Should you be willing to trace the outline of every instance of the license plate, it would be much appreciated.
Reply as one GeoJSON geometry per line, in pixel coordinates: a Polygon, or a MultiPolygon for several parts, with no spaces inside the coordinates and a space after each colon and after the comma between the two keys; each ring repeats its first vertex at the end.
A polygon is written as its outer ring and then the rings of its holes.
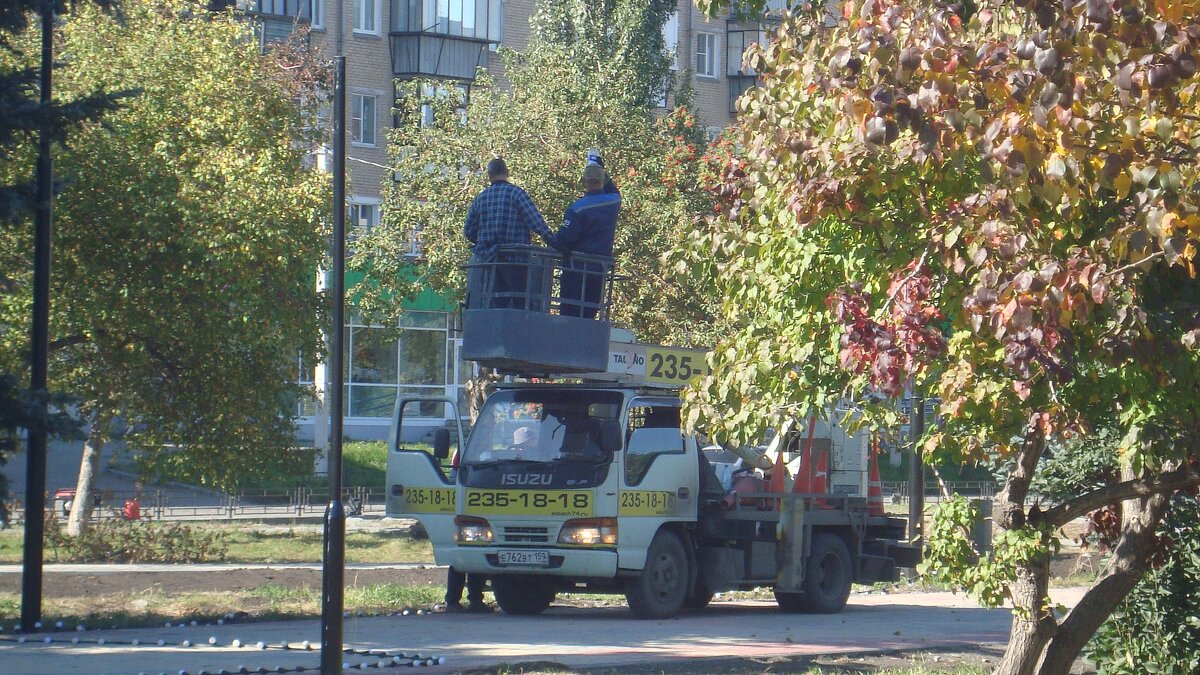
{"type": "Polygon", "coordinates": [[[549,555],[548,551],[540,550],[524,551],[520,550],[504,550],[498,552],[498,561],[499,565],[549,567],[549,555]]]}

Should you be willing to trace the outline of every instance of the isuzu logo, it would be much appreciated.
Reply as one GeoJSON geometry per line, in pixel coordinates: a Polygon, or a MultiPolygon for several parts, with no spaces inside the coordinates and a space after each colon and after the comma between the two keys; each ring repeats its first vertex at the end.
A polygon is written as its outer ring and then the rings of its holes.
{"type": "Polygon", "coordinates": [[[501,485],[525,486],[536,485],[550,485],[554,474],[502,474],[501,479],[501,485]]]}

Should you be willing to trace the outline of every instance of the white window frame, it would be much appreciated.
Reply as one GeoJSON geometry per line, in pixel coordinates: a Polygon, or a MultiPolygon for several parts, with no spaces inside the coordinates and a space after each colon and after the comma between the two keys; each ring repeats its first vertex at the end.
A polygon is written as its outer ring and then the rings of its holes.
{"type": "Polygon", "coordinates": [[[717,79],[720,73],[719,66],[719,35],[714,32],[696,31],[695,50],[696,76],[708,79],[717,79]],[[700,66],[700,61],[702,54],[706,59],[706,68],[702,70],[700,66]]]}
{"type": "Polygon", "coordinates": [[[382,201],[380,197],[359,196],[348,197],[347,203],[348,211],[347,217],[348,225],[347,229],[355,238],[360,234],[369,234],[374,228],[379,226],[381,219],[380,209],[382,201]],[[371,207],[372,218],[368,218],[368,224],[364,227],[361,223],[362,207],[371,207]]]}
{"type": "Polygon", "coordinates": [[[310,25],[313,30],[324,30],[325,26],[324,17],[326,4],[326,0],[310,0],[310,10],[311,14],[310,25]]]}
{"type": "Polygon", "coordinates": [[[378,103],[381,95],[378,91],[350,91],[350,109],[349,114],[351,145],[365,147],[377,147],[378,137],[378,103]],[[371,99],[371,118],[368,123],[363,110],[366,99],[371,99]],[[370,129],[370,141],[364,139],[364,129],[370,129]]]}
{"type": "Polygon", "coordinates": [[[354,33],[376,36],[380,35],[381,14],[382,0],[354,0],[354,33]],[[373,11],[369,17],[365,9],[365,3],[370,2],[373,11]],[[369,27],[367,24],[368,18],[371,23],[369,27]]]}
{"type": "Polygon", "coordinates": [[[678,53],[679,31],[679,12],[674,10],[667,18],[663,26],[663,40],[664,52],[669,54],[670,64],[670,70],[674,71],[678,71],[678,53]]]}

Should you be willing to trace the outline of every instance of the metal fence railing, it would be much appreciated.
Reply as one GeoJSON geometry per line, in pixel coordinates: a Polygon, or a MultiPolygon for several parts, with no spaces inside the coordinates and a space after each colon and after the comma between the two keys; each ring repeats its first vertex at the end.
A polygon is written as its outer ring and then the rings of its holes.
{"type": "MultiPolygon", "coordinates": [[[[125,517],[126,503],[136,497],[141,518],[160,520],[290,519],[322,516],[328,503],[328,491],[306,487],[296,487],[288,490],[264,491],[250,491],[233,494],[203,491],[156,490],[126,491],[101,490],[96,496],[93,521],[125,517]]],[[[378,487],[350,487],[343,490],[343,499],[348,515],[382,516],[385,512],[386,490],[378,487]]],[[[997,485],[989,481],[952,481],[945,484],[951,493],[973,498],[990,499],[994,497],[997,485]]],[[[69,513],[71,494],[49,494],[46,505],[47,512],[65,521],[69,513]]],[[[907,503],[909,499],[909,485],[907,481],[882,482],[883,494],[896,503],[907,503]]],[[[11,525],[23,522],[24,496],[16,492],[7,502],[11,525]]],[[[925,501],[936,502],[942,497],[941,487],[935,482],[926,482],[925,501]]]]}
{"type": "MultiPolygon", "coordinates": [[[[102,490],[95,496],[92,520],[124,519],[129,512],[126,505],[136,498],[140,518],[160,520],[213,520],[297,518],[323,515],[328,502],[328,492],[302,486],[284,491],[256,491],[233,494],[219,493],[185,493],[163,490],[122,491],[102,490]]],[[[380,515],[384,513],[386,495],[382,488],[352,487],[343,490],[343,499],[348,515],[380,515]]],[[[46,512],[64,520],[69,516],[73,494],[47,495],[46,512]]],[[[24,522],[24,496],[16,492],[6,503],[12,525],[24,522]]]]}
{"type": "MultiPolygon", "coordinates": [[[[994,498],[997,485],[991,481],[948,481],[944,484],[950,493],[972,498],[989,499],[994,498]]],[[[910,495],[910,485],[908,481],[882,482],[882,490],[885,496],[891,496],[895,502],[908,503],[910,495]]],[[[927,481],[924,486],[924,496],[926,501],[936,501],[942,498],[943,494],[941,486],[935,481],[927,481]]]]}

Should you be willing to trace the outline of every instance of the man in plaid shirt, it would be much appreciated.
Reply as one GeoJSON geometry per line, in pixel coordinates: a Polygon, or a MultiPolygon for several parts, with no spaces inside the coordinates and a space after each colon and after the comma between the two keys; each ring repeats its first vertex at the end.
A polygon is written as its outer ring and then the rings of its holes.
{"type": "MultiPolygon", "coordinates": [[[[475,198],[469,210],[463,234],[472,244],[473,255],[472,264],[493,262],[500,246],[531,244],[530,230],[536,232],[552,247],[561,247],[530,197],[523,189],[508,182],[509,172],[503,158],[495,158],[488,163],[487,170],[491,184],[475,198]]],[[[522,264],[506,264],[496,266],[493,291],[498,294],[525,293],[529,266],[522,264]]],[[[468,281],[468,295],[477,297],[480,287],[480,268],[472,268],[468,281]]],[[[501,296],[495,298],[494,307],[526,307],[517,298],[501,296]]]]}

